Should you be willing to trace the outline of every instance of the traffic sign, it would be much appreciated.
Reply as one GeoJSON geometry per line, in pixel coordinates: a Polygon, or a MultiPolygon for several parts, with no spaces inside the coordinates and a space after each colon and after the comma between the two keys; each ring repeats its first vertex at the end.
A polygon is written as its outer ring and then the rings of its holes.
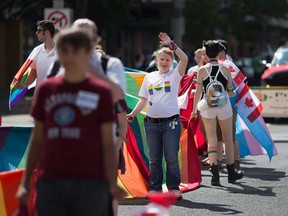
{"type": "Polygon", "coordinates": [[[73,13],[72,9],[66,8],[62,9],[52,8],[45,8],[44,11],[44,19],[53,21],[55,28],[62,29],[63,29],[71,25],[72,21],[72,17],[73,13]]]}

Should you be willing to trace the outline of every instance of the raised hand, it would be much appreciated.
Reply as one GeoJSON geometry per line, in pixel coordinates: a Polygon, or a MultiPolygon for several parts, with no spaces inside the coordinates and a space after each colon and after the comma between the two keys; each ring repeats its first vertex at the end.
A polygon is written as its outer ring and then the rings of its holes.
{"type": "Polygon", "coordinates": [[[167,35],[168,34],[164,32],[160,32],[158,36],[160,40],[160,44],[163,45],[167,45],[171,42],[171,38],[167,35]]]}

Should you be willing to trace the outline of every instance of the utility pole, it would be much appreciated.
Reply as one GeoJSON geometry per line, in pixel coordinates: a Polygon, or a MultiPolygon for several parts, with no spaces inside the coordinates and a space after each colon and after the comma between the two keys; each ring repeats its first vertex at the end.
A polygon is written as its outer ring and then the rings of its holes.
{"type": "Polygon", "coordinates": [[[185,33],[185,20],[182,14],[183,9],[185,4],[185,0],[174,0],[173,3],[173,14],[171,22],[171,27],[172,33],[174,36],[175,41],[181,48],[183,44],[182,38],[185,33]]]}

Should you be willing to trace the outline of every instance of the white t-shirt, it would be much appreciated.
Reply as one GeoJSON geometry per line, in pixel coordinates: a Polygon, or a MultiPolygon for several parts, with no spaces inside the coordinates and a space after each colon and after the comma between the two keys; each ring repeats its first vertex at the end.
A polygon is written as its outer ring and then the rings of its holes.
{"type": "MultiPolygon", "coordinates": [[[[107,63],[106,73],[107,77],[115,83],[119,85],[126,94],[126,84],[125,71],[124,67],[122,63],[119,59],[114,57],[110,57],[107,63]]],[[[104,72],[101,63],[101,55],[103,55],[99,52],[94,51],[91,58],[91,62],[90,63],[96,68],[103,74],[104,74],[104,72]]],[[[63,75],[64,73],[64,68],[61,66],[57,75],[58,76],[63,75]]],[[[51,67],[50,72],[52,68],[53,67],[51,67]]],[[[51,72],[47,73],[50,74],[51,72]]]]}
{"type": "MultiPolygon", "coordinates": [[[[120,59],[113,57],[110,56],[107,63],[106,74],[109,79],[120,86],[122,90],[126,93],[126,85],[125,70],[123,65],[120,59]]],[[[103,53],[95,51],[97,58],[98,59],[94,60],[94,57],[92,61],[94,66],[94,61],[96,65],[97,64],[100,64],[101,66],[101,58],[102,54],[103,53]]],[[[103,74],[104,72],[102,66],[101,67],[103,74]]]]}
{"type": "Polygon", "coordinates": [[[193,73],[198,72],[199,68],[199,66],[197,65],[194,66],[188,69],[187,74],[188,75],[192,74],[193,73]]]}
{"type": "Polygon", "coordinates": [[[178,103],[178,89],[182,76],[179,74],[178,67],[174,69],[165,74],[160,74],[157,72],[148,73],[145,77],[139,92],[139,96],[144,98],[148,98],[147,112],[147,116],[154,118],[167,118],[177,114],[179,114],[178,103]]]}
{"type": "Polygon", "coordinates": [[[38,53],[33,60],[33,62],[31,66],[31,68],[36,70],[37,75],[36,82],[36,88],[35,86],[36,90],[38,85],[39,86],[40,83],[46,79],[47,73],[50,66],[54,61],[58,59],[58,55],[56,47],[56,45],[54,45],[53,49],[48,53],[45,49],[44,44],[44,43],[34,48],[34,50],[39,49],[39,51],[38,53]]]}

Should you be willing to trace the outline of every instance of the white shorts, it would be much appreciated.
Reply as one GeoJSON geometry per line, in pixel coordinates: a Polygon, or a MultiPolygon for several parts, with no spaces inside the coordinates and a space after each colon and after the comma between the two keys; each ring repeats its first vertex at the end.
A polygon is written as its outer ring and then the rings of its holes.
{"type": "Polygon", "coordinates": [[[216,107],[205,109],[204,111],[200,111],[200,115],[205,118],[210,119],[215,119],[217,116],[218,120],[224,120],[229,118],[233,116],[232,107],[229,98],[227,98],[227,102],[224,106],[220,107],[216,107]]]}

